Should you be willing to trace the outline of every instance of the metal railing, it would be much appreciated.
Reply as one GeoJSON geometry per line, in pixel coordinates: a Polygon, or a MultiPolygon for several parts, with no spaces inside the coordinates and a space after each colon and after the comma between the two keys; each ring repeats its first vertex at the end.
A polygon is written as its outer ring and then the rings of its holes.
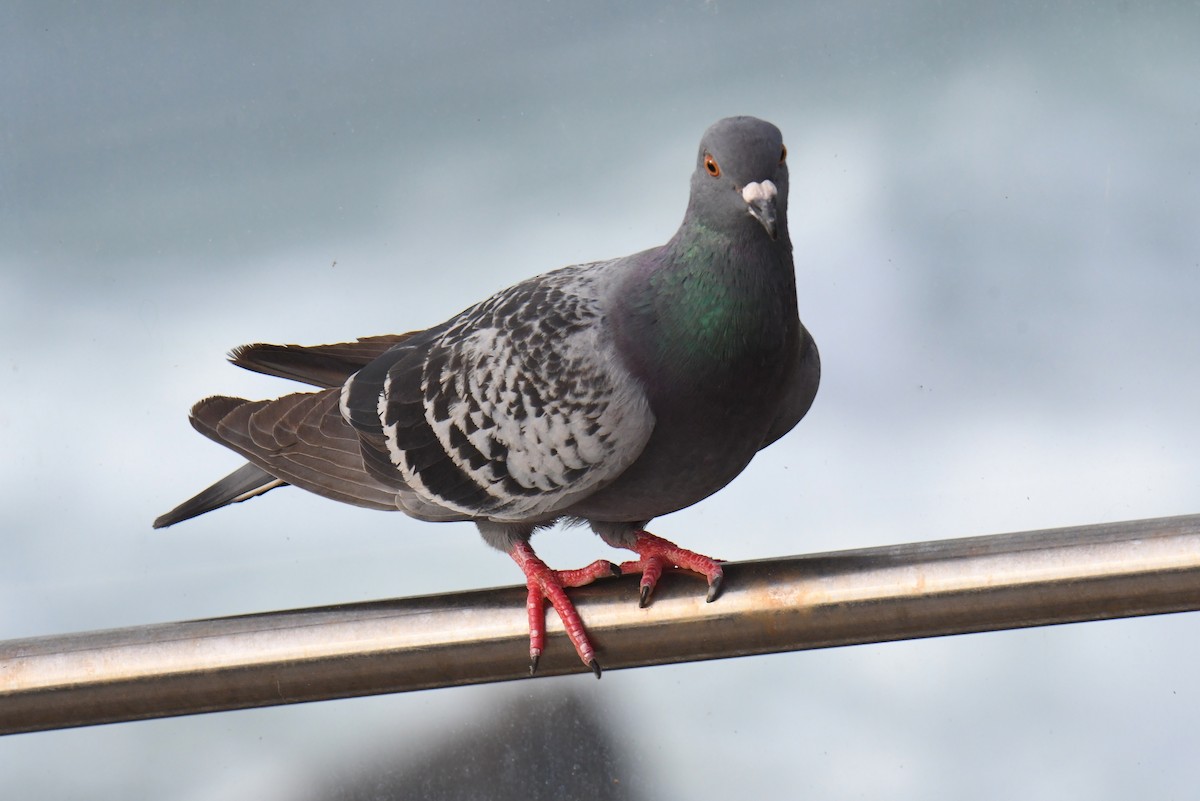
{"type": "MultiPolygon", "coordinates": [[[[1200,609],[1200,515],[919,543],[728,564],[722,597],[706,605],[702,578],[679,574],[665,574],[648,609],[638,608],[636,576],[605,580],[571,592],[606,670],[835,646],[1195,610],[1200,609]]],[[[525,678],[528,674],[524,586],[0,642],[0,734],[525,678]]],[[[584,672],[553,611],[547,613],[548,643],[538,675],[584,672]]]]}

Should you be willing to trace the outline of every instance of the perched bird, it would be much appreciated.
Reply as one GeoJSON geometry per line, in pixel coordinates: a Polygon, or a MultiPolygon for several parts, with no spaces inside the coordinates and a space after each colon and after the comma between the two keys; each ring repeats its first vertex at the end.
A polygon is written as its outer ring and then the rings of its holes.
{"type": "Polygon", "coordinates": [[[618,259],[564,267],[519,283],[426,330],[313,347],[248,344],[230,354],[234,365],[321,388],[264,401],[212,396],[194,405],[189,419],[198,431],[244,456],[249,463],[154,522],[160,528],[288,484],[356,506],[399,511],[425,521],[474,521],[486,542],[511,555],[527,577],[531,672],[544,648],[544,601],[554,606],[582,661],[600,675],[594,649],[565,590],[610,574],[641,572],[641,603],[645,607],[663,568],[675,566],[706,575],[711,602],[722,587],[721,564],[644,531],[650,519],[690,506],[721,489],[742,471],[757,452],[790,431],[810,408],[820,379],[818,349],[800,321],[787,219],[788,169],[781,133],[774,125],[751,117],[732,117],[715,122],[702,136],[683,223],[667,244],[618,259]],[[602,560],[578,570],[554,571],[536,556],[529,542],[534,531],[562,520],[584,521],[609,545],[636,552],[638,558],[617,566],[602,560]]]}

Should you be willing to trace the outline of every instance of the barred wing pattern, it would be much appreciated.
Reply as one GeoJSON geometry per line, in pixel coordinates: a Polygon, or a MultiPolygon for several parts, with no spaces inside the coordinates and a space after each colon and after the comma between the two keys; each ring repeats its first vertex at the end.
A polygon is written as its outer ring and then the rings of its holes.
{"type": "Polygon", "coordinates": [[[478,519],[516,523],[549,522],[575,501],[616,478],[641,453],[653,427],[653,417],[642,389],[619,362],[605,318],[600,279],[608,263],[568,267],[512,287],[467,310],[445,324],[408,339],[358,373],[342,387],[341,414],[363,435],[366,468],[383,481],[397,481],[428,503],[478,519]]]}

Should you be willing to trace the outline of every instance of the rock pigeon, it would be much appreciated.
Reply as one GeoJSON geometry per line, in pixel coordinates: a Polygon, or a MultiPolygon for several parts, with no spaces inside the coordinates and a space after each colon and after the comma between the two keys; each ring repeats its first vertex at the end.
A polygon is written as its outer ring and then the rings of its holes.
{"type": "Polygon", "coordinates": [[[641,572],[641,604],[645,607],[664,568],[678,567],[706,576],[709,602],[721,591],[721,563],[645,532],[649,520],[694,504],[721,489],[741,472],[757,452],[790,431],[810,408],[820,379],[818,348],[798,317],[796,286],[787,221],[788,169],[781,133],[774,125],[748,116],[718,120],[702,136],[683,222],[667,244],[621,258],[565,267],[516,284],[426,330],[312,347],[254,344],[235,349],[229,358],[237,366],[319,387],[265,402],[218,396],[197,402],[189,417],[197,431],[245,456],[249,463],[155,521],[158,529],[290,483],[334,500],[381,510],[398,510],[423,521],[474,521],[485,542],[507,553],[523,570],[528,588],[531,673],[544,647],[545,602],[553,605],[584,664],[600,675],[595,650],[565,590],[606,575],[641,572]],[[616,566],[602,559],[578,570],[552,570],[529,546],[533,532],[563,521],[586,522],[608,545],[636,552],[638,558],[616,566]]]}

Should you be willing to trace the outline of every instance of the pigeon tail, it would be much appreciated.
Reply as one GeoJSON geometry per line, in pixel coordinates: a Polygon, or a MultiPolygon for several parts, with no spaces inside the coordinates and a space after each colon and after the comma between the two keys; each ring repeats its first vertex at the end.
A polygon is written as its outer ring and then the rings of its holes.
{"type": "Polygon", "coordinates": [[[170,511],[157,518],[152,525],[154,529],[164,528],[227,505],[244,501],[262,494],[277,487],[285,486],[286,482],[275,477],[253,464],[247,463],[170,511]]]}
{"type": "Polygon", "coordinates": [[[412,335],[407,334],[385,335],[361,338],[354,342],[312,346],[257,344],[239,346],[230,353],[230,361],[235,365],[254,372],[297,381],[321,388],[340,387],[350,376],[412,335]]]}

